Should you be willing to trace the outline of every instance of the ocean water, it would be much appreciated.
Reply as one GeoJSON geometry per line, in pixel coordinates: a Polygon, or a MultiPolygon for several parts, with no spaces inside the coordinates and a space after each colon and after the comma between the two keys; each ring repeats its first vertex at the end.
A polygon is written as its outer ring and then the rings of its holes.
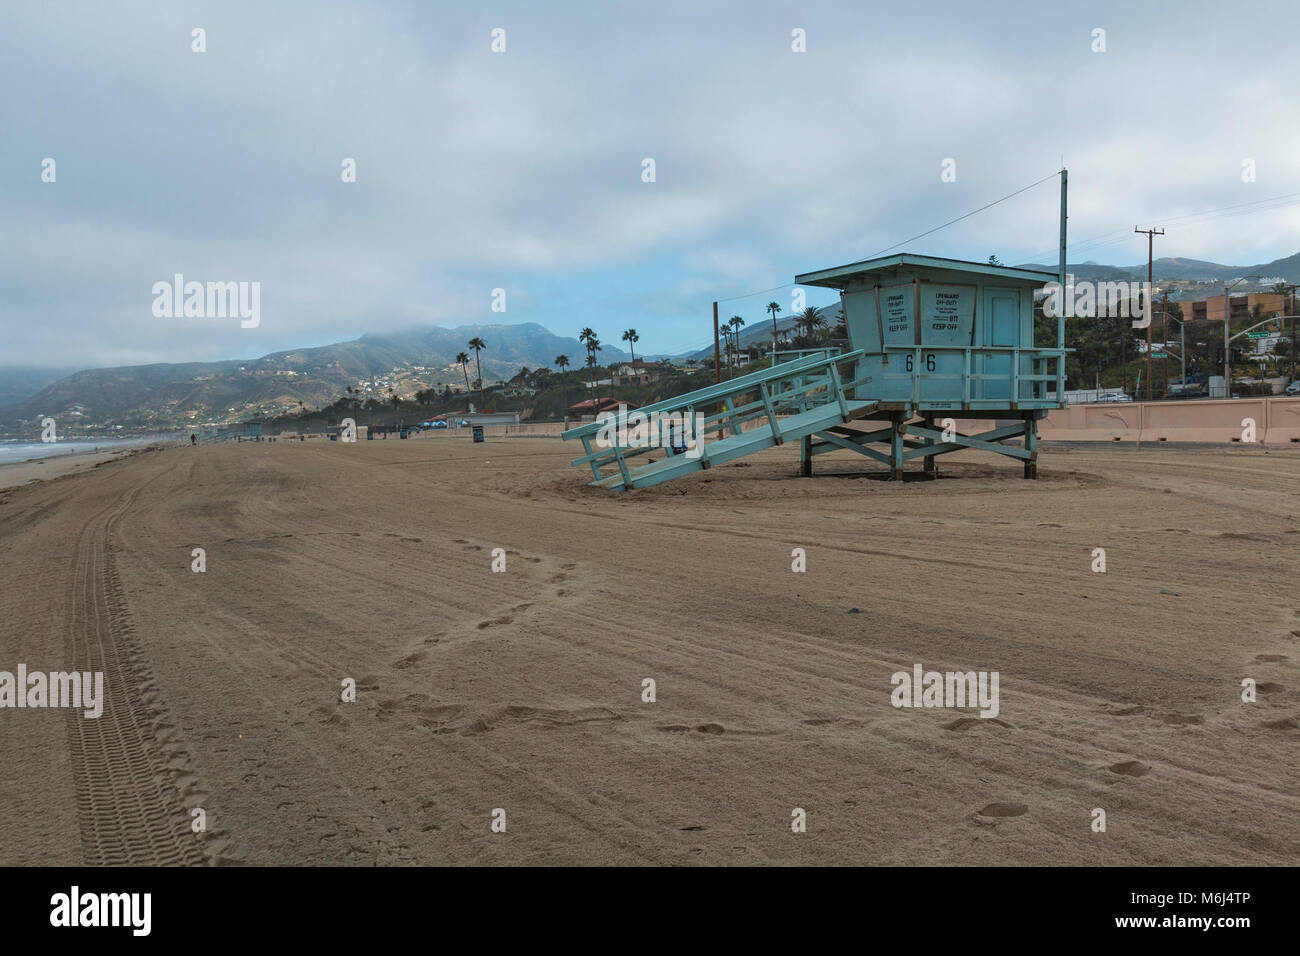
{"type": "Polygon", "coordinates": [[[4,464],[97,450],[105,451],[149,443],[156,439],[134,438],[120,439],[72,440],[47,443],[41,442],[12,442],[0,441],[0,465],[4,464]]]}

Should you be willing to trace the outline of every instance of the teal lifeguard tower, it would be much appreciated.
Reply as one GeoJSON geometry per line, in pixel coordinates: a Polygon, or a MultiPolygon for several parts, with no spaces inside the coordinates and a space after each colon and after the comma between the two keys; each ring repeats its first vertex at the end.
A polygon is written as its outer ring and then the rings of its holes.
{"type": "Polygon", "coordinates": [[[614,430],[599,421],[565,431],[564,440],[581,440],[586,453],[572,463],[591,467],[594,485],[613,490],[650,486],[798,438],[803,475],[811,475],[813,456],[838,451],[851,451],[886,464],[893,479],[902,479],[906,461],[922,459],[924,473],[934,477],[936,457],[966,449],[983,449],[1022,461],[1025,478],[1037,478],[1037,422],[1060,405],[1064,390],[1064,323],[1058,319],[1054,347],[1034,345],[1034,293],[1058,279],[1054,273],[903,253],[798,275],[795,284],[839,289],[850,343],[848,352],[835,348],[775,353],[770,367],[635,410],[640,428],[614,430]],[[656,422],[681,416],[702,423],[689,447],[657,430],[656,422]],[[983,421],[994,427],[971,434],[971,423],[983,421]]]}
{"type": "Polygon", "coordinates": [[[903,253],[796,276],[796,284],[839,289],[850,343],[857,353],[847,397],[872,402],[874,407],[859,419],[888,423],[888,427],[865,432],[846,424],[832,427],[803,449],[804,471],[809,472],[811,455],[845,448],[888,463],[899,478],[905,461],[922,457],[926,471],[934,473],[936,456],[967,448],[980,448],[1023,460],[1025,478],[1036,478],[1038,420],[1062,405],[1065,344],[1060,340],[1054,348],[1034,347],[1034,293],[1057,279],[1053,273],[903,253]],[[961,434],[957,422],[996,419],[998,427],[980,434],[961,434]],[[889,454],[867,447],[876,441],[889,444],[889,454]],[[942,419],[952,419],[952,427],[935,428],[942,419]],[[1023,439],[1019,446],[1002,444],[1009,439],[1023,439]]]}

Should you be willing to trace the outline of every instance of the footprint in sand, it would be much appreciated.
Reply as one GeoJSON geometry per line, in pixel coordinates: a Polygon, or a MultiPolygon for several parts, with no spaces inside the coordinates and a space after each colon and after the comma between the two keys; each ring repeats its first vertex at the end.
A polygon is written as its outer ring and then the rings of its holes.
{"type": "Polygon", "coordinates": [[[409,655],[395,662],[394,666],[399,669],[407,669],[424,660],[428,657],[428,653],[421,651],[409,655]]]}
{"type": "Polygon", "coordinates": [[[1001,818],[1014,817],[1024,815],[1028,809],[1027,805],[1016,803],[991,803],[980,809],[977,814],[984,817],[1001,818]]]}
{"type": "Polygon", "coordinates": [[[1279,730],[1293,730],[1300,729],[1300,722],[1294,717],[1287,717],[1265,723],[1263,726],[1268,729],[1279,730]]]}
{"type": "Polygon", "coordinates": [[[1284,662],[1289,659],[1286,655],[1274,654],[1260,654],[1253,659],[1257,662],[1266,662],[1270,663],[1275,662],[1284,662]]]}
{"type": "Polygon", "coordinates": [[[1133,705],[1108,711],[1110,714],[1116,716],[1130,716],[1140,714],[1144,712],[1144,707],[1141,705],[1133,705]]]}
{"type": "Polygon", "coordinates": [[[974,727],[984,725],[993,725],[1014,730],[1012,725],[998,718],[962,717],[942,725],[945,730],[951,731],[962,732],[974,727]]]}
{"type": "Polygon", "coordinates": [[[513,623],[513,618],[508,615],[496,618],[487,620],[480,622],[477,626],[478,629],[485,629],[493,626],[510,624],[513,623]]]}
{"type": "Polygon", "coordinates": [[[715,723],[708,723],[693,727],[681,724],[660,725],[657,729],[665,732],[676,733],[698,733],[712,735],[720,735],[725,733],[725,726],[715,723]]]}
{"type": "Polygon", "coordinates": [[[1195,715],[1169,714],[1163,714],[1158,718],[1163,724],[1174,726],[1191,726],[1203,724],[1203,718],[1195,715]]]}
{"type": "Polygon", "coordinates": [[[1108,769],[1117,774],[1125,776],[1136,777],[1140,777],[1149,773],[1151,768],[1147,765],[1139,761],[1133,760],[1111,765],[1108,769]]]}

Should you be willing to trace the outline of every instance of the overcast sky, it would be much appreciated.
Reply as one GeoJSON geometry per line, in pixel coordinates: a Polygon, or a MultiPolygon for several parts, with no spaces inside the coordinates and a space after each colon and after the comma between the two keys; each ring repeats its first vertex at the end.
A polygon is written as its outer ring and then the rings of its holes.
{"type": "MultiPolygon", "coordinates": [[[[1251,265],[1300,252],[1300,205],[1259,203],[1242,214],[1179,221],[1178,216],[1300,193],[1300,80],[1283,50],[1299,36],[1296,3],[814,3],[326,3],[42,2],[4,3],[0,22],[0,365],[89,366],[246,357],[423,323],[538,322],[564,335],[589,325],[612,345],[629,325],[640,330],[639,352],[678,352],[711,341],[711,300],[758,293],[719,308],[758,323],[769,299],[789,307],[794,274],[860,259],[1069,166],[1071,243],[1104,235],[1114,243],[1079,247],[1070,258],[1126,265],[1146,259],[1146,241],[1131,228],[1168,223],[1155,254],[1251,265]],[[216,318],[155,318],[151,287],[181,272],[187,280],[261,282],[261,325],[216,318]],[[506,313],[492,313],[492,289],[506,289],[506,313]],[[356,159],[357,182],[341,182],[343,159],[356,159]],[[192,52],[194,28],[206,30],[206,53],[192,52]],[[42,182],[43,159],[56,160],[56,182],[42,182]],[[493,28],[505,30],[505,53],[492,52],[493,28]],[[806,32],[806,53],[792,51],[793,30],[806,32]],[[643,182],[643,159],[654,159],[656,182],[643,182]],[[956,181],[943,182],[944,160],[955,160],[956,181]]],[[[905,248],[955,258],[1055,261],[1058,196],[1056,179],[905,248]]]]}

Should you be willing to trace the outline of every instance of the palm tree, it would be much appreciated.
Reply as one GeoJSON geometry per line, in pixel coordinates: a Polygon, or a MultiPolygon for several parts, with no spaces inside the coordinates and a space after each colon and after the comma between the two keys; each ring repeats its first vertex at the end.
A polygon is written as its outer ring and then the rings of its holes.
{"type": "Polygon", "coordinates": [[[811,317],[811,328],[810,335],[816,334],[817,331],[826,329],[828,325],[828,321],[825,316],[818,312],[811,317]]]}
{"type": "Polygon", "coordinates": [[[480,405],[484,403],[483,392],[483,382],[481,372],[480,351],[486,348],[486,345],[480,337],[476,336],[467,342],[468,347],[474,350],[475,355],[477,379],[479,387],[480,399],[480,405]]]}
{"type": "Polygon", "coordinates": [[[770,301],[765,310],[765,311],[771,313],[773,325],[773,360],[775,363],[775,356],[777,337],[777,314],[781,311],[781,307],[776,301],[770,301]]]}
{"type": "Polygon", "coordinates": [[[744,318],[738,315],[733,315],[727,323],[731,330],[730,334],[733,340],[731,350],[733,355],[739,351],[740,330],[746,323],[744,318]]]}
{"type": "Polygon", "coordinates": [[[569,358],[565,355],[559,355],[554,359],[554,363],[559,371],[559,375],[561,387],[562,401],[564,404],[564,416],[567,422],[567,387],[563,375],[564,371],[570,364],[569,358]]]}
{"type": "Polygon", "coordinates": [[[806,329],[806,335],[811,339],[815,328],[820,324],[824,324],[824,320],[820,319],[819,313],[817,309],[813,307],[807,307],[801,314],[798,320],[798,325],[806,329]]]}
{"type": "Polygon", "coordinates": [[[579,341],[584,344],[587,352],[587,359],[586,364],[589,369],[589,387],[591,389],[594,411],[596,395],[594,381],[594,373],[596,365],[596,358],[595,353],[602,348],[595,331],[589,327],[585,327],[579,334],[579,341]]]}
{"type": "Polygon", "coordinates": [[[626,330],[622,334],[622,340],[628,342],[631,350],[632,360],[633,366],[635,363],[635,343],[639,341],[639,335],[634,328],[626,330]]]}
{"type": "Polygon", "coordinates": [[[456,355],[456,362],[461,365],[466,387],[466,392],[468,395],[470,388],[467,373],[467,364],[469,360],[469,356],[467,352],[461,351],[456,355]]]}
{"type": "Polygon", "coordinates": [[[589,382],[592,398],[592,405],[593,413],[595,412],[598,404],[598,391],[595,384],[595,379],[597,363],[596,352],[602,349],[602,347],[597,339],[592,338],[588,340],[588,353],[586,363],[589,369],[589,382]]]}

